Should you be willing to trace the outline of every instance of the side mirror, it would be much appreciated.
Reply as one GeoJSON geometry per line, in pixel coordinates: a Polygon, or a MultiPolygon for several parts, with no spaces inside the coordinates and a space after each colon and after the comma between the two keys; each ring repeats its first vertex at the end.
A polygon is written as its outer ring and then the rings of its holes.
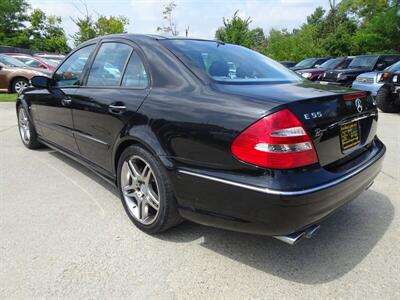
{"type": "Polygon", "coordinates": [[[381,71],[385,69],[386,65],[383,63],[378,63],[376,67],[376,70],[381,71]]]}
{"type": "Polygon", "coordinates": [[[320,67],[320,64],[316,64],[315,66],[316,68],[320,67]]]}
{"type": "Polygon", "coordinates": [[[4,66],[1,64],[0,65],[0,70],[2,70],[4,66]]]}
{"type": "Polygon", "coordinates": [[[50,78],[43,76],[35,76],[31,78],[31,82],[32,86],[39,88],[48,88],[50,84],[50,78]]]}

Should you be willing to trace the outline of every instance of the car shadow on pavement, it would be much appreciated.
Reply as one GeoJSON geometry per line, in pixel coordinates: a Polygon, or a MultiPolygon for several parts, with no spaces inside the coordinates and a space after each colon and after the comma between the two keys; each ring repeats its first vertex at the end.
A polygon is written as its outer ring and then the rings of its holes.
{"type": "MultiPolygon", "coordinates": [[[[353,269],[370,253],[389,227],[394,217],[394,208],[387,196],[370,189],[362,194],[352,202],[346,205],[321,223],[321,228],[311,240],[304,239],[294,246],[290,246],[271,237],[247,234],[208,227],[189,222],[185,222],[165,232],[154,237],[166,242],[179,243],[189,243],[202,238],[201,246],[233,260],[278,277],[295,282],[307,284],[319,284],[331,281],[341,277],[353,269]]],[[[118,191],[109,183],[85,167],[60,153],[50,150],[49,153],[74,168],[114,194],[118,198],[118,191]]]]}
{"type": "Polygon", "coordinates": [[[321,223],[321,230],[310,240],[304,239],[294,246],[290,246],[270,237],[252,235],[211,228],[187,222],[156,237],[164,240],[174,242],[189,242],[203,237],[202,246],[238,262],[278,277],[295,282],[307,284],[318,284],[328,282],[341,277],[356,267],[371,251],[387,230],[394,216],[394,207],[386,196],[373,190],[369,190],[321,223]]]}

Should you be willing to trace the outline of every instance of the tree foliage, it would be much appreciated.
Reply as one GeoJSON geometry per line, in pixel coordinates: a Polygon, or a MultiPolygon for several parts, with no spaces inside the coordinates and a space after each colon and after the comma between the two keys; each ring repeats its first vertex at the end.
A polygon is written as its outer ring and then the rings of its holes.
{"type": "Polygon", "coordinates": [[[65,53],[70,50],[67,44],[67,38],[64,31],[61,26],[61,18],[54,16],[48,16],[42,11],[38,9],[31,11],[28,3],[24,0],[0,0],[0,44],[9,46],[26,48],[38,51],[45,51],[50,52],[65,53]]]}
{"type": "Polygon", "coordinates": [[[400,52],[400,5],[398,0],[343,0],[339,3],[335,0],[329,0],[330,8],[326,11],[321,7],[317,7],[314,12],[307,17],[307,22],[291,31],[272,29],[266,38],[256,39],[252,38],[250,33],[257,29],[250,29],[251,18],[242,19],[235,13],[232,19],[223,19],[223,26],[216,31],[215,38],[255,49],[278,60],[293,60],[298,61],[307,57],[356,55],[372,53],[391,53],[400,52]]]}
{"type": "MultiPolygon", "coordinates": [[[[169,3],[165,5],[164,4],[164,9],[162,13],[163,15],[163,19],[165,24],[161,26],[157,27],[157,31],[159,31],[163,32],[167,34],[171,34],[173,36],[177,36],[180,34],[178,33],[176,24],[174,20],[173,13],[176,7],[176,5],[173,1],[169,3]]],[[[187,27],[186,30],[186,36],[188,36],[189,27],[187,27]]]]}
{"type": "MultiPolygon", "coordinates": [[[[78,27],[78,31],[71,36],[76,46],[86,41],[96,37],[111,34],[117,34],[126,32],[125,27],[129,24],[129,20],[122,16],[117,17],[113,16],[105,17],[107,16],[99,15],[96,20],[89,12],[86,2],[82,0],[85,11],[81,11],[82,16],[72,20],[77,27],[78,27]]],[[[78,11],[80,9],[77,7],[78,11]]]]}
{"type": "Polygon", "coordinates": [[[265,36],[262,28],[256,28],[251,31],[249,27],[252,21],[251,18],[242,19],[242,18],[238,16],[238,11],[236,11],[231,19],[227,19],[223,18],[223,26],[218,29],[215,34],[215,38],[222,41],[245,46],[246,47],[255,49],[260,50],[264,44],[265,40],[265,36]]]}

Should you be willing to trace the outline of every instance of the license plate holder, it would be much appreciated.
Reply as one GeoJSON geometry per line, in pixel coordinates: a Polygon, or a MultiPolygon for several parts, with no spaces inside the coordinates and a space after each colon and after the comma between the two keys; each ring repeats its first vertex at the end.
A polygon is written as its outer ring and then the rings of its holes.
{"type": "Polygon", "coordinates": [[[340,135],[341,147],[343,151],[347,150],[359,144],[360,144],[360,126],[358,121],[354,121],[341,125],[340,128],[340,135]]]}

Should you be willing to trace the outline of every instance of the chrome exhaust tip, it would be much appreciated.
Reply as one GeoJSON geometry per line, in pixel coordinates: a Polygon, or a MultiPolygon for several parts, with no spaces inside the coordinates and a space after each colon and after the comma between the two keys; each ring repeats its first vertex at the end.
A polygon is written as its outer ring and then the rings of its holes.
{"type": "Polygon", "coordinates": [[[274,238],[275,238],[290,245],[294,245],[295,244],[301,239],[304,237],[309,239],[319,230],[320,226],[321,225],[313,225],[303,230],[290,234],[286,236],[274,236],[274,238]]]}

